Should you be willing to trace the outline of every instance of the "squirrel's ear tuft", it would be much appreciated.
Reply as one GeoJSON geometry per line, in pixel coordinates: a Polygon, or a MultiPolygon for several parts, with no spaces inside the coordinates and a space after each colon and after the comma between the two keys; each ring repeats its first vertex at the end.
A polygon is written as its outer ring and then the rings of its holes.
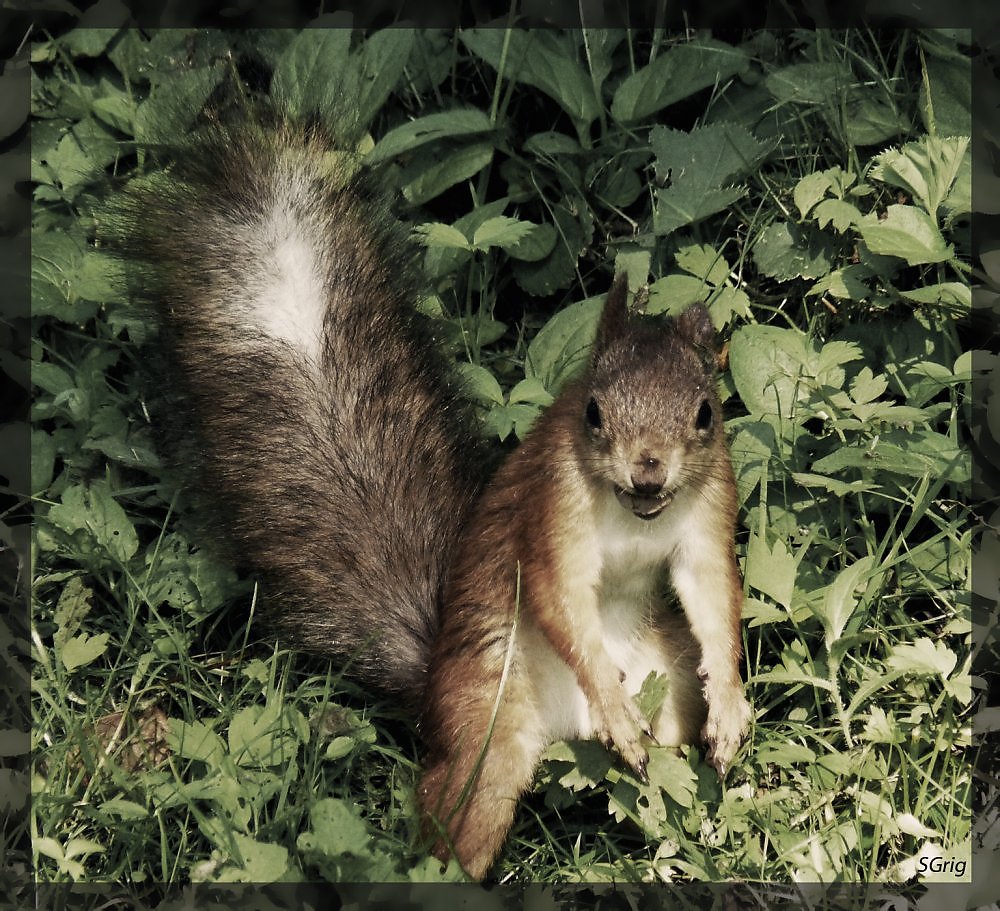
{"type": "Polygon", "coordinates": [[[627,297],[628,286],[626,273],[622,272],[616,276],[606,299],[598,327],[593,349],[593,353],[595,357],[605,350],[613,341],[624,333],[628,318],[627,297]]]}
{"type": "Polygon", "coordinates": [[[713,359],[717,349],[717,341],[716,332],[707,308],[702,303],[695,303],[689,307],[675,319],[675,329],[680,336],[713,359]]]}

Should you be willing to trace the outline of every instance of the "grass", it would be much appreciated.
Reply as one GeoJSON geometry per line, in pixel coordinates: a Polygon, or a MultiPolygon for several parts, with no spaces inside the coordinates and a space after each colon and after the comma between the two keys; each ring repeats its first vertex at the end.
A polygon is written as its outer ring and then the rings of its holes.
{"type": "Polygon", "coordinates": [[[628,270],[633,287],[648,282],[651,311],[705,299],[730,351],[724,385],[741,506],[738,549],[746,580],[745,668],[756,714],[750,743],[723,784],[692,748],[679,757],[655,750],[647,786],[631,778],[596,744],[556,744],[523,806],[495,873],[500,882],[923,881],[921,857],[969,858],[972,820],[970,547],[977,524],[967,499],[972,335],[968,327],[969,99],[955,89],[967,67],[961,35],[911,31],[754,32],[720,39],[497,31],[398,33],[361,43],[343,64],[345,34],[69,32],[36,43],[32,494],[36,512],[32,639],[35,661],[31,833],[41,882],[116,882],[145,897],[165,883],[299,880],[437,881],[455,877],[414,848],[418,740],[410,718],[353,686],[342,670],[296,656],[255,634],[256,589],[199,547],[178,492],[162,481],[137,380],[150,329],[120,296],[114,264],[89,244],[110,177],[141,169],[131,142],[168,135],[185,103],[199,105],[226,76],[228,59],[257,61],[293,106],[315,99],[313,88],[371,67],[382,74],[359,103],[406,221],[422,227],[430,312],[476,395],[485,429],[511,447],[576,363],[613,270],[628,270]],[[431,140],[406,124],[437,115],[439,130],[431,140]]]}

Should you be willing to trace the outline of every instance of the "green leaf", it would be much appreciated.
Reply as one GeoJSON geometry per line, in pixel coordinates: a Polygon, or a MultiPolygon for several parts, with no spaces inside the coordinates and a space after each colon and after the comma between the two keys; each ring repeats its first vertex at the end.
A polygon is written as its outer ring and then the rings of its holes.
{"type": "Polygon", "coordinates": [[[873,253],[900,257],[910,265],[943,262],[954,257],[954,247],[946,243],[937,226],[930,216],[921,209],[913,206],[893,204],[888,207],[885,218],[879,219],[875,213],[865,216],[857,226],[867,246],[873,253]]]}
{"type": "Polygon", "coordinates": [[[952,309],[961,313],[966,313],[972,307],[972,294],[970,285],[958,282],[944,282],[910,290],[900,290],[900,294],[904,299],[923,304],[939,304],[952,309]]]}
{"type": "Polygon", "coordinates": [[[53,638],[54,645],[59,649],[80,629],[83,621],[92,610],[93,590],[86,585],[80,576],[73,576],[68,580],[59,597],[53,617],[54,621],[58,627],[53,638]]]}
{"type": "Polygon", "coordinates": [[[798,562],[781,539],[776,539],[770,549],[763,537],[751,533],[747,549],[745,571],[747,583],[754,589],[768,595],[785,608],[790,608],[793,595],[798,562]]]}
{"type": "Polygon", "coordinates": [[[232,836],[239,854],[232,859],[238,862],[239,876],[234,876],[232,868],[224,869],[218,877],[218,881],[258,883],[272,883],[281,880],[289,870],[289,853],[287,848],[278,844],[261,842],[240,832],[233,832],[232,836]]]}
{"type": "Polygon", "coordinates": [[[828,652],[841,636],[847,623],[857,606],[858,602],[857,588],[867,584],[875,565],[873,556],[866,556],[859,559],[838,574],[836,579],[826,588],[822,605],[813,607],[815,612],[823,624],[825,632],[825,642],[828,652]]]}
{"type": "Polygon", "coordinates": [[[366,850],[371,839],[371,832],[354,807],[345,801],[334,798],[326,798],[318,801],[310,810],[310,830],[300,835],[296,841],[300,850],[318,853],[334,857],[362,853],[366,850]]]}
{"type": "Polygon", "coordinates": [[[68,671],[90,664],[103,654],[107,650],[109,635],[105,633],[90,636],[82,633],[64,642],[58,652],[61,662],[68,671]]]}
{"type": "Polygon", "coordinates": [[[838,233],[845,233],[851,226],[859,223],[863,216],[856,206],[843,200],[829,199],[819,202],[812,215],[820,228],[824,228],[830,223],[838,233]]]}
{"type": "Polygon", "coordinates": [[[972,124],[972,60],[966,56],[939,57],[928,53],[924,58],[927,80],[930,86],[929,94],[921,79],[918,108],[925,127],[929,133],[938,136],[960,135],[971,136],[972,124]]]}
{"type": "Polygon", "coordinates": [[[589,74],[577,60],[576,33],[570,31],[478,28],[460,30],[459,37],[470,51],[491,65],[503,79],[528,84],[540,90],[557,102],[570,117],[581,137],[586,134],[590,124],[599,117],[602,107],[589,74]]]}
{"type": "Polygon", "coordinates": [[[470,242],[463,233],[452,226],[440,223],[425,223],[414,228],[413,234],[424,246],[449,249],[471,250],[472,246],[470,242]]]}
{"type": "Polygon", "coordinates": [[[87,488],[76,486],[68,488],[63,494],[61,503],[53,505],[49,510],[47,518],[53,525],[71,535],[82,532],[85,537],[80,543],[88,547],[87,540],[97,545],[117,563],[123,566],[136,553],[138,546],[137,534],[127,514],[111,495],[107,482],[100,481],[87,488]]]}
{"type": "Polygon", "coordinates": [[[758,325],[748,325],[738,329],[731,337],[729,355],[731,375],[744,404],[753,415],[775,414],[787,419],[793,412],[798,397],[802,365],[807,358],[805,337],[797,330],[758,325]]]}
{"type": "Polygon", "coordinates": [[[961,174],[965,180],[969,180],[968,172],[963,172],[963,165],[971,154],[969,136],[942,138],[926,136],[915,142],[910,142],[898,149],[887,150],[876,157],[871,173],[873,178],[900,188],[909,193],[929,215],[935,218],[961,174]]]}
{"type": "Polygon", "coordinates": [[[736,176],[748,173],[764,158],[772,145],[759,141],[741,125],[721,122],[692,129],[689,133],[657,125],[650,130],[650,141],[656,160],[656,173],[662,179],[670,178],[670,186],[658,190],[654,212],[654,232],[659,235],[668,234],[685,225],[702,219],[727,207],[744,195],[745,189],[724,185],[736,176]]]}
{"type": "Polygon", "coordinates": [[[657,280],[650,285],[648,291],[649,296],[646,312],[650,314],[667,313],[673,315],[679,314],[694,302],[706,302],[712,290],[705,280],[691,275],[671,274],[657,280]]]}
{"type": "Polygon", "coordinates": [[[404,197],[414,205],[420,205],[436,197],[449,188],[475,175],[491,162],[494,152],[493,143],[483,142],[468,145],[448,151],[434,149],[419,155],[404,170],[402,177],[404,197]]]}
{"type": "Polygon", "coordinates": [[[551,224],[535,224],[528,222],[522,222],[528,229],[517,242],[503,245],[505,250],[511,258],[527,262],[538,262],[550,255],[554,249],[557,239],[557,232],[551,224]]]}
{"type": "Polygon", "coordinates": [[[722,84],[733,76],[746,70],[749,65],[749,55],[743,50],[713,39],[704,39],[678,45],[659,55],[654,61],[627,77],[616,90],[611,106],[612,117],[620,123],[631,123],[645,119],[654,113],[705,88],[722,84]]]}
{"type": "Polygon", "coordinates": [[[430,114],[394,128],[385,134],[366,157],[366,163],[373,164],[410,152],[427,144],[439,142],[443,139],[473,135],[493,131],[493,126],[485,112],[470,108],[430,114]]]}
{"type": "Polygon", "coordinates": [[[782,281],[788,281],[799,277],[818,278],[829,273],[832,265],[832,255],[828,239],[815,231],[805,230],[793,223],[779,221],[771,224],[761,233],[752,249],[752,254],[758,269],[766,275],[782,281]]]}
{"type": "Polygon", "coordinates": [[[821,171],[811,173],[800,179],[793,190],[793,199],[802,217],[806,216],[811,209],[825,196],[826,192],[832,185],[832,177],[829,171],[821,171]]]}
{"type": "Polygon", "coordinates": [[[577,372],[586,361],[596,332],[598,320],[604,304],[604,297],[595,297],[570,305],[555,315],[538,333],[529,345],[526,360],[526,377],[539,379],[545,388],[554,395],[568,378],[577,372]]]}
{"type": "Polygon", "coordinates": [[[167,732],[167,742],[172,752],[185,759],[201,761],[207,764],[210,769],[218,769],[226,752],[222,739],[208,725],[200,721],[187,722],[171,718],[167,732]]]}
{"type": "Polygon", "coordinates": [[[352,55],[351,62],[357,74],[357,90],[353,98],[352,116],[356,118],[358,128],[366,129],[382,108],[397,85],[410,59],[416,40],[415,29],[400,27],[388,27],[372,34],[365,40],[358,52],[352,55]]]}
{"type": "Polygon", "coordinates": [[[461,375],[463,391],[471,398],[489,404],[504,404],[503,392],[497,380],[491,372],[484,367],[466,362],[457,365],[457,372],[461,375]]]}
{"type": "Polygon", "coordinates": [[[358,87],[353,73],[349,69],[351,30],[338,28],[307,28],[298,32],[275,63],[270,90],[291,115],[304,118],[320,109],[329,119],[335,120],[336,114],[331,105],[335,95],[334,87],[354,89],[350,95],[356,95],[358,87]]]}
{"type": "Polygon", "coordinates": [[[473,243],[479,250],[485,250],[495,246],[506,248],[515,245],[529,234],[532,228],[532,224],[507,216],[497,216],[486,221],[477,229],[473,237],[473,243]]]}
{"type": "Polygon", "coordinates": [[[770,73],[765,77],[764,84],[767,89],[777,101],[781,102],[821,106],[829,106],[834,103],[842,90],[849,86],[853,80],[853,75],[849,66],[841,62],[816,62],[796,64],[785,66],[770,73]]]}
{"type": "Polygon", "coordinates": [[[927,637],[921,637],[911,644],[906,643],[893,646],[885,663],[890,667],[921,676],[939,676],[946,679],[957,665],[957,655],[941,641],[935,641],[927,637]]]}

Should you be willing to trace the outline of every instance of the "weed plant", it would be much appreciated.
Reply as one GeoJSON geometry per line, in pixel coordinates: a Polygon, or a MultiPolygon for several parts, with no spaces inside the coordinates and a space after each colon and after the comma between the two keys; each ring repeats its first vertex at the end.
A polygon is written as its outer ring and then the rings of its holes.
{"type": "Polygon", "coordinates": [[[697,748],[653,751],[645,785],[593,741],[553,746],[494,872],[499,881],[927,881],[929,857],[969,860],[972,795],[969,426],[973,357],[969,327],[970,109],[968,35],[940,30],[639,34],[622,31],[388,30],[362,37],[346,29],[238,33],[77,29],[33,45],[32,421],[34,722],[31,832],[39,880],[124,883],[138,894],[158,883],[301,880],[430,881],[460,877],[416,850],[414,785],[420,749],[411,718],[352,684],[341,668],[290,653],[257,632],[257,588],[218,560],[192,530],[183,491],[163,479],[140,382],[146,350],[155,350],[155,330],[122,294],[121,266],[93,241],[114,183],[149,168],[143,147],[193,129],[190,116],[235,76],[295,109],[332,117],[336,85],[371,139],[362,150],[420,244],[428,294],[420,303],[467,381],[488,437],[510,449],[585,356],[601,301],[615,271],[624,271],[649,312],[675,312],[703,300],[729,349],[722,385],[741,504],[738,551],[745,578],[745,666],[755,715],[750,740],[722,783],[697,748]]]}

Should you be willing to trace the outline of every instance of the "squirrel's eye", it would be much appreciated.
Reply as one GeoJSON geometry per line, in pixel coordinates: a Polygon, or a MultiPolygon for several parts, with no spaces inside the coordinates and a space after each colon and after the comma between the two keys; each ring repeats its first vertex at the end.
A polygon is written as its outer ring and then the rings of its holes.
{"type": "Polygon", "coordinates": [[[602,426],[602,421],[600,411],[595,399],[591,398],[588,403],[586,409],[586,419],[591,428],[598,429],[602,426]]]}
{"type": "Polygon", "coordinates": [[[708,400],[703,400],[698,411],[696,419],[696,429],[700,431],[706,431],[711,427],[713,420],[713,412],[710,404],[708,400]]]}

